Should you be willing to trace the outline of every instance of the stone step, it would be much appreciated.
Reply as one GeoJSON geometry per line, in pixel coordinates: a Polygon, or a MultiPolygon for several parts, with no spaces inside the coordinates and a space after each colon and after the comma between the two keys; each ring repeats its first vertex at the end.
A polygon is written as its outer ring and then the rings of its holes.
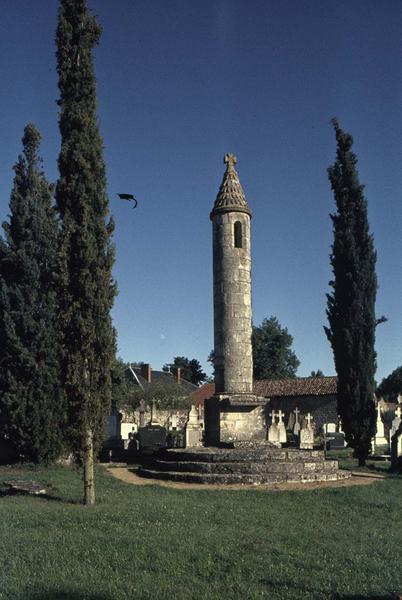
{"type": "Polygon", "coordinates": [[[151,467],[154,470],[161,471],[201,473],[234,474],[292,473],[330,472],[338,470],[338,462],[335,460],[306,462],[300,461],[274,461],[276,460],[248,462],[244,461],[234,462],[207,462],[173,461],[155,460],[151,467]]]}
{"type": "Polygon", "coordinates": [[[166,480],[189,483],[210,484],[253,484],[295,482],[334,481],[350,477],[350,473],[345,471],[322,472],[302,473],[298,474],[294,473],[281,473],[245,474],[233,473],[229,474],[184,472],[170,471],[162,471],[146,468],[140,468],[138,473],[142,476],[158,480],[166,480]]]}
{"type": "Polygon", "coordinates": [[[294,448],[268,448],[264,447],[258,448],[235,448],[231,449],[219,448],[213,448],[175,449],[164,450],[161,454],[161,458],[175,462],[244,462],[287,461],[302,461],[311,462],[318,461],[325,462],[324,452],[320,450],[301,450],[294,448]]]}

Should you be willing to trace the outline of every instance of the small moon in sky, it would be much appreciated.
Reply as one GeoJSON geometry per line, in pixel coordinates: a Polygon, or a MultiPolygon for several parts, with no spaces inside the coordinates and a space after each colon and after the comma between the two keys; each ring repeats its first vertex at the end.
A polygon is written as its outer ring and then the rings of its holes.
{"type": "Polygon", "coordinates": [[[160,335],[160,339],[163,341],[164,341],[166,337],[165,334],[161,333],[160,335]]]}

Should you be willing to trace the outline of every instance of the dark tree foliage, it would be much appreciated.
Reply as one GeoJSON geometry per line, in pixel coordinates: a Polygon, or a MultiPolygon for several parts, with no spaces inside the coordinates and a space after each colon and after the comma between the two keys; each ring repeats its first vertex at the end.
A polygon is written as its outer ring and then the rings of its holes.
{"type": "Polygon", "coordinates": [[[331,258],[334,280],[329,283],[333,291],[327,295],[327,314],[329,326],[325,331],[333,350],[335,365],[338,378],[338,409],[344,428],[346,441],[353,449],[360,464],[364,464],[369,453],[371,440],[375,432],[374,376],[376,368],[375,339],[375,304],[377,285],[375,270],[376,256],[372,235],[370,234],[367,213],[367,203],[363,193],[364,186],[359,183],[357,168],[357,158],[351,149],[353,142],[352,136],[342,131],[337,121],[333,120],[337,144],[336,163],[328,169],[329,178],[336,202],[337,212],[331,216],[333,224],[334,236],[331,258]]]}
{"type": "Polygon", "coordinates": [[[323,377],[325,376],[323,372],[319,369],[316,371],[311,371],[310,377],[316,377],[314,378],[323,377]]]}
{"type": "Polygon", "coordinates": [[[112,365],[111,373],[112,395],[112,406],[117,409],[133,404],[133,400],[136,391],[136,387],[133,383],[133,379],[130,370],[130,364],[125,362],[121,358],[117,358],[112,365]]]}
{"type": "Polygon", "coordinates": [[[174,381],[164,382],[159,381],[145,386],[145,389],[142,389],[137,386],[133,386],[134,389],[131,395],[129,405],[135,410],[140,404],[144,400],[146,404],[151,405],[154,400],[158,409],[165,410],[183,410],[191,408],[191,396],[182,386],[174,381]]]}
{"type": "Polygon", "coordinates": [[[62,449],[62,430],[65,416],[63,399],[60,384],[58,309],[55,276],[57,270],[58,228],[55,210],[52,206],[53,187],[46,181],[39,156],[40,134],[32,123],[24,129],[23,144],[23,153],[14,167],[15,175],[10,204],[10,222],[3,224],[5,239],[0,242],[0,420],[1,434],[12,443],[22,458],[35,462],[50,462],[58,456],[62,449]]]}
{"type": "Polygon", "coordinates": [[[199,385],[206,381],[207,377],[206,373],[202,369],[201,365],[198,360],[194,358],[190,360],[187,358],[182,356],[174,357],[173,363],[166,364],[162,367],[164,371],[169,371],[169,370],[173,372],[179,368],[181,369],[181,377],[194,384],[199,385]]]}
{"type": "Polygon", "coordinates": [[[377,396],[384,397],[387,401],[392,402],[396,402],[399,394],[402,394],[402,367],[397,367],[390,375],[383,379],[377,389],[377,396]]]}
{"type": "Polygon", "coordinates": [[[59,163],[60,176],[56,189],[56,200],[62,224],[61,262],[62,266],[61,299],[65,351],[63,357],[63,377],[69,412],[69,445],[84,462],[85,504],[94,504],[93,460],[103,436],[105,419],[110,407],[111,393],[111,368],[115,351],[114,333],[110,313],[116,291],[111,272],[115,254],[110,240],[113,230],[113,224],[109,216],[103,147],[96,116],[96,85],[92,54],[100,39],[101,29],[94,18],[89,14],[86,0],[61,0],[56,40],[60,96],[60,111],[59,122],[62,142],[59,163]]]}
{"type": "Polygon", "coordinates": [[[300,363],[291,347],[293,342],[293,338],[288,332],[287,328],[282,328],[277,318],[272,316],[269,319],[265,318],[262,322],[260,326],[253,326],[252,340],[253,356],[253,375],[255,380],[268,379],[278,379],[295,377],[297,369],[300,363]]]}

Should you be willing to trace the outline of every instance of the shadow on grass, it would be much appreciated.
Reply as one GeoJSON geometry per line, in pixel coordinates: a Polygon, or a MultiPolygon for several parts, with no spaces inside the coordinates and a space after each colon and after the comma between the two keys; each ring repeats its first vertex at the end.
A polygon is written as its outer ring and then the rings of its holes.
{"type": "Polygon", "coordinates": [[[377,595],[379,594],[369,595],[349,595],[335,594],[332,598],[332,600],[399,600],[400,595],[393,594],[377,595]]]}
{"type": "Polygon", "coordinates": [[[56,502],[64,504],[75,505],[83,505],[82,500],[69,499],[59,496],[47,493],[43,494],[32,494],[20,492],[15,492],[17,491],[7,489],[7,490],[2,489],[0,492],[0,497],[10,496],[29,497],[47,501],[56,502]]]}
{"type": "MultiPolygon", "coordinates": [[[[400,600],[402,595],[391,593],[385,593],[381,595],[375,594],[370,595],[352,594],[329,593],[328,600],[400,600]]],[[[314,595],[318,591],[305,585],[297,586],[288,584],[287,589],[297,589],[301,595],[299,597],[309,597],[314,595]]],[[[278,588],[278,581],[263,579],[259,581],[269,588],[276,589],[278,588]]]]}
{"type": "Polygon", "coordinates": [[[24,593],[23,600],[111,600],[111,597],[109,595],[94,593],[79,592],[71,590],[61,591],[43,590],[32,592],[24,593]]]}

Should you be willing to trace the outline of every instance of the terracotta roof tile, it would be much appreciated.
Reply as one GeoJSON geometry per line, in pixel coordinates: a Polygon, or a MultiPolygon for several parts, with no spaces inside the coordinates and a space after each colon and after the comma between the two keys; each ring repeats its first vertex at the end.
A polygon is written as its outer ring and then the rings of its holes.
{"type": "MultiPolygon", "coordinates": [[[[333,395],[337,393],[337,377],[334,376],[330,377],[315,377],[263,380],[254,382],[254,392],[257,396],[272,397],[316,396],[327,395],[333,395]]],[[[191,395],[191,402],[197,405],[203,404],[204,400],[213,396],[215,389],[214,383],[206,383],[194,391],[191,395]]]]}
{"type": "Polygon", "coordinates": [[[203,405],[204,401],[209,398],[213,396],[215,391],[215,385],[212,381],[211,383],[206,383],[201,386],[191,393],[191,403],[197,405],[203,405]]]}
{"type": "Polygon", "coordinates": [[[337,394],[337,377],[333,376],[331,377],[312,377],[285,379],[267,380],[262,380],[254,382],[254,393],[265,397],[282,396],[313,396],[337,394]]]}

